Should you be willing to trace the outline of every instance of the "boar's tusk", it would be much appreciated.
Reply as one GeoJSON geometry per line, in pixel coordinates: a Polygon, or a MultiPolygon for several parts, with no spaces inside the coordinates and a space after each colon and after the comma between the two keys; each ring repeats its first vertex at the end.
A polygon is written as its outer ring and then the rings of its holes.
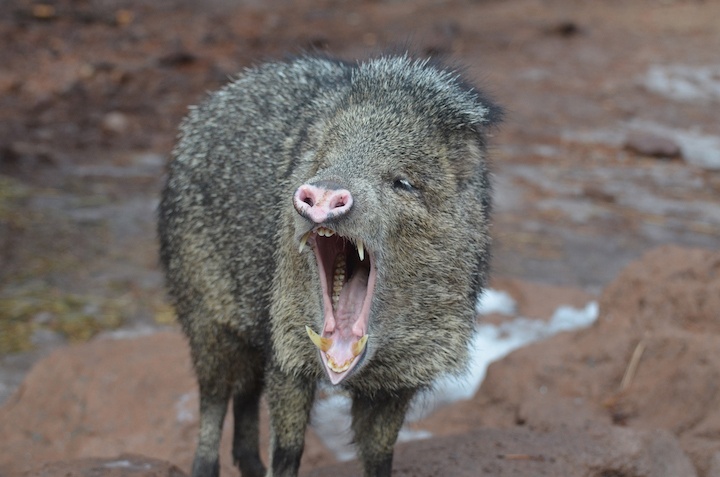
{"type": "Polygon", "coordinates": [[[362,353],[367,343],[368,337],[368,335],[364,335],[363,337],[354,344],[352,348],[353,356],[357,357],[358,356],[362,353]]]}
{"type": "Polygon", "coordinates": [[[306,331],[309,337],[316,347],[320,349],[321,351],[326,352],[329,350],[333,343],[332,339],[321,337],[308,326],[306,326],[306,331]]]}
{"type": "Polygon", "coordinates": [[[304,234],[300,242],[299,251],[301,254],[308,240],[312,233],[312,231],[309,231],[305,234],[304,234]]]}

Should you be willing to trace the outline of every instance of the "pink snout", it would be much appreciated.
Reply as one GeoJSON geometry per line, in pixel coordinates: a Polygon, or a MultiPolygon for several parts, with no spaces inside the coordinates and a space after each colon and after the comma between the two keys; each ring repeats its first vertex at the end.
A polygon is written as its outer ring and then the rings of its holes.
{"type": "Polygon", "coordinates": [[[342,188],[337,184],[330,182],[323,181],[312,184],[305,184],[299,187],[295,193],[293,201],[295,208],[300,215],[309,219],[318,224],[342,217],[349,211],[353,203],[353,199],[349,190],[342,188]]]}

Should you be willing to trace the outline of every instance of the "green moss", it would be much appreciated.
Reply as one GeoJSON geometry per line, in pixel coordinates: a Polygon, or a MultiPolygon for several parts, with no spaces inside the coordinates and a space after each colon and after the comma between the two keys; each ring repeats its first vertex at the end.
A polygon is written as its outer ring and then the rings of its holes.
{"type": "Polygon", "coordinates": [[[30,196],[31,192],[30,188],[19,181],[6,176],[0,175],[0,223],[5,223],[9,225],[17,227],[22,226],[26,219],[25,214],[19,207],[22,201],[30,196]]]}
{"type": "Polygon", "coordinates": [[[0,354],[30,350],[33,346],[31,340],[34,330],[45,329],[59,333],[72,342],[86,341],[101,331],[118,328],[124,322],[125,300],[64,293],[56,289],[42,289],[16,293],[11,296],[0,297],[0,354]]]}

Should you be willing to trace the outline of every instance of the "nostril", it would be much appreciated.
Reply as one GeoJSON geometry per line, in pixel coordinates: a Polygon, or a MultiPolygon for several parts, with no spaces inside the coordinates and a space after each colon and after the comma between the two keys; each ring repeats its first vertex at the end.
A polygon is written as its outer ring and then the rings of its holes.
{"type": "Polygon", "coordinates": [[[301,186],[296,193],[296,203],[303,203],[312,208],[315,204],[315,196],[312,191],[306,186],[301,186]]]}
{"type": "Polygon", "coordinates": [[[351,197],[347,191],[339,191],[334,194],[330,207],[332,209],[336,209],[349,207],[349,205],[351,202],[351,197]]]}

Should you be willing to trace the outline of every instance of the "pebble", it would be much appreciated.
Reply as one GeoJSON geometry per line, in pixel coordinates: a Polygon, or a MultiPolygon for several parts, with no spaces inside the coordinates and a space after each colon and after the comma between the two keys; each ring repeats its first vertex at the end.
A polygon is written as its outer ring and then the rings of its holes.
{"type": "Polygon", "coordinates": [[[102,128],[107,132],[118,134],[122,134],[128,131],[129,121],[126,115],[120,112],[114,111],[108,113],[103,117],[102,124],[102,128]]]}
{"type": "Polygon", "coordinates": [[[652,157],[669,158],[678,157],[681,151],[680,147],[673,139],[650,132],[644,131],[630,131],[627,136],[624,144],[626,149],[642,155],[652,157]]]}

